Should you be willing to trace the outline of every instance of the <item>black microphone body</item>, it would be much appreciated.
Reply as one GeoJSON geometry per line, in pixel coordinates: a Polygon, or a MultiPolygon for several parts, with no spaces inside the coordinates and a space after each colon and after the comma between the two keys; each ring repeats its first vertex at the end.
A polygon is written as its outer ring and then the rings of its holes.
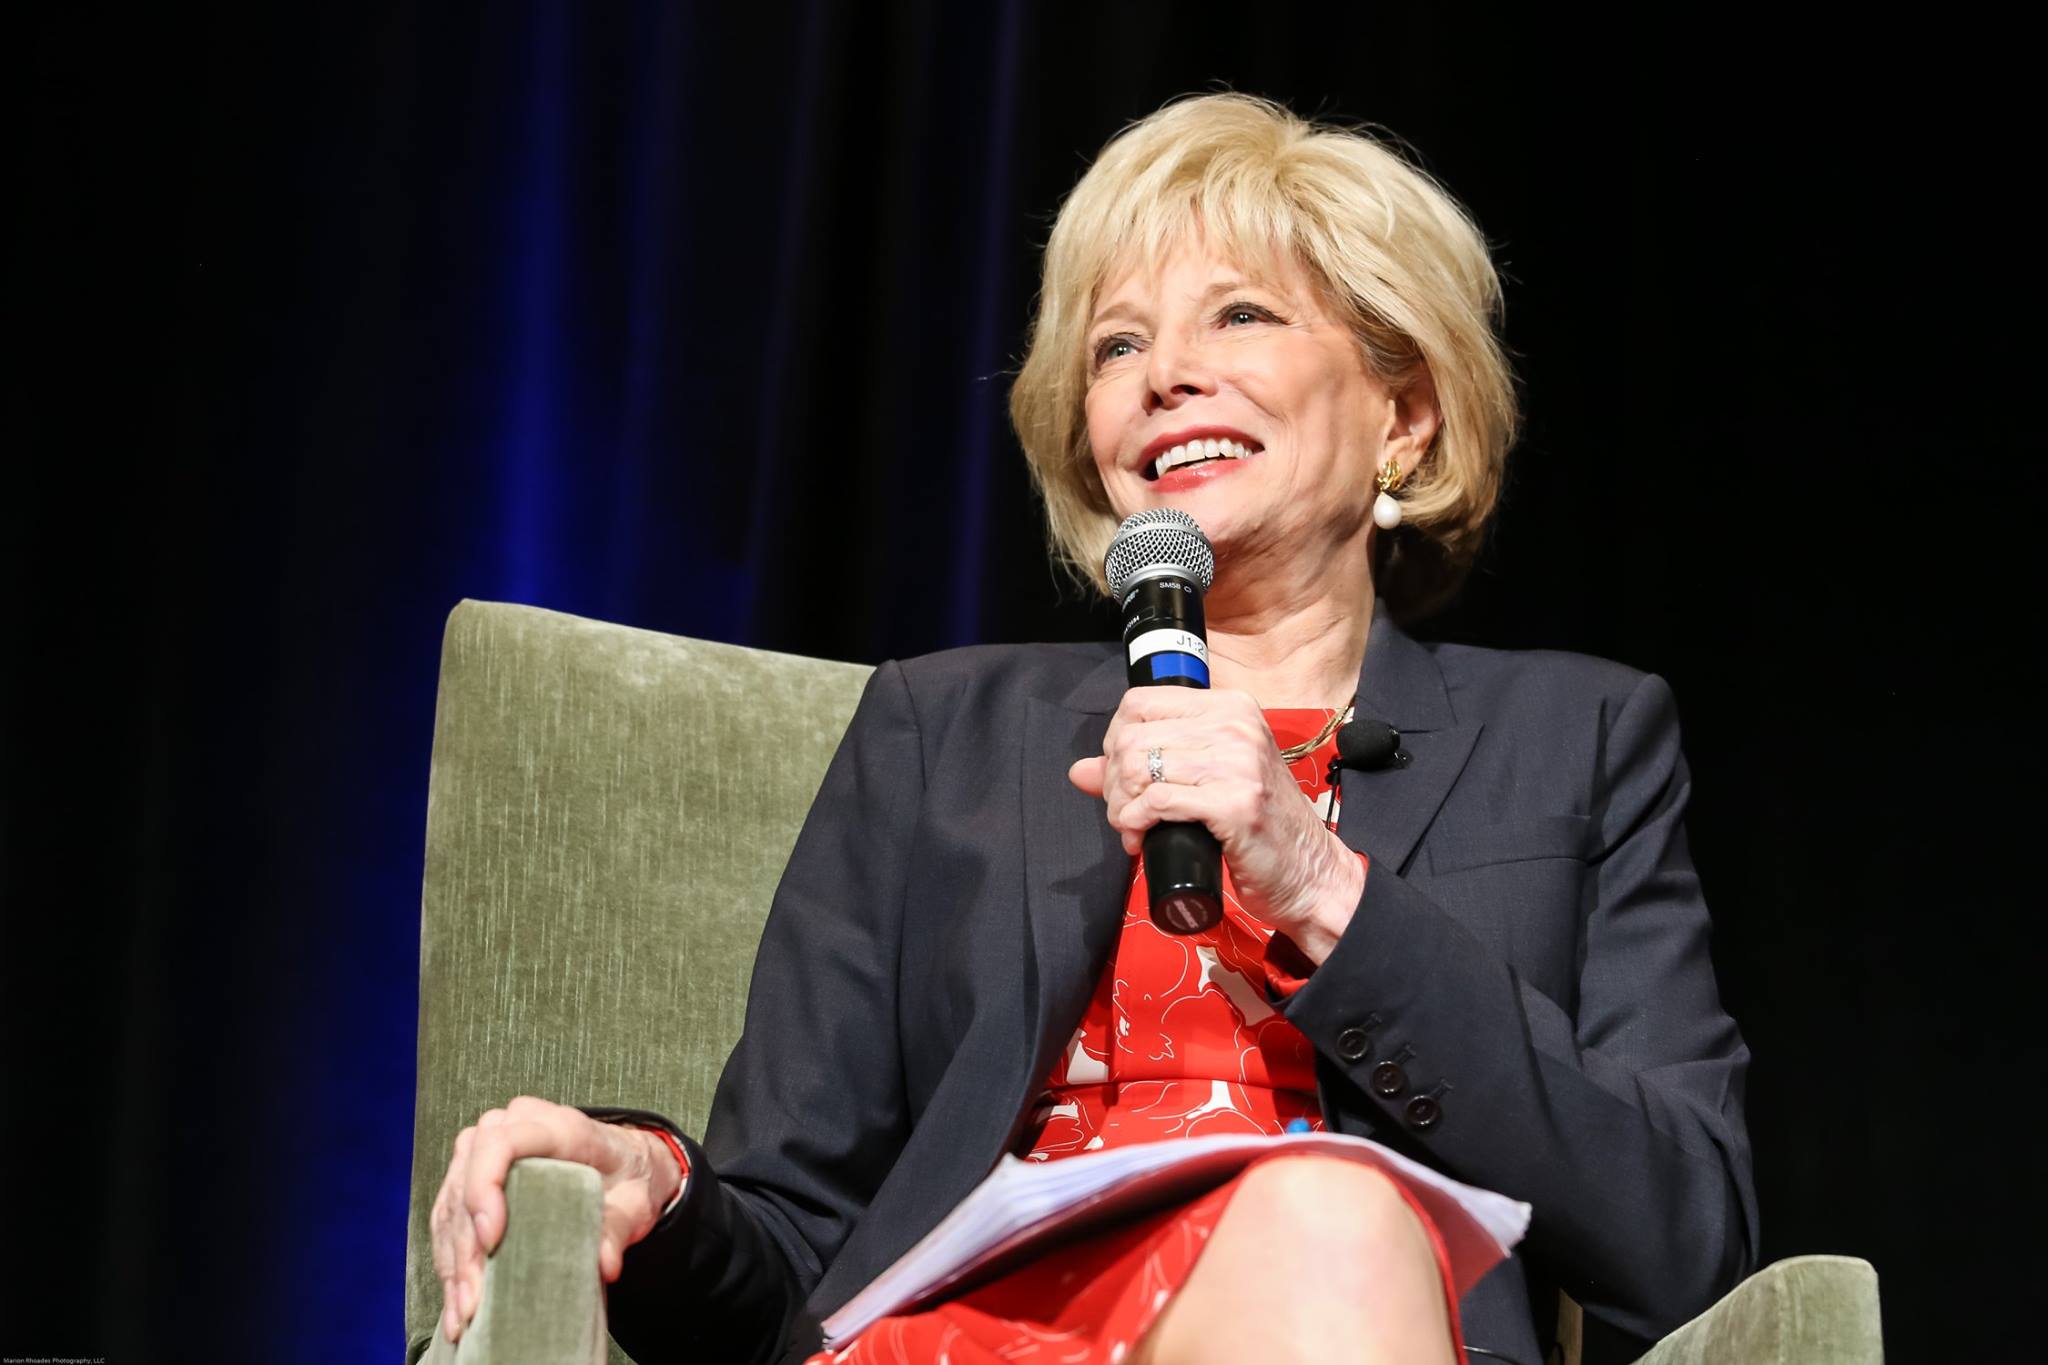
{"type": "MultiPolygon", "coordinates": [[[[1124,606],[1124,639],[1129,686],[1209,687],[1201,588],[1177,575],[1161,575],[1137,584],[1124,606]]],[[[1161,928],[1176,934],[1196,933],[1214,926],[1223,916],[1220,843],[1205,825],[1193,822],[1160,822],[1146,831],[1142,844],[1151,919],[1161,928]]]]}
{"type": "MultiPolygon", "coordinates": [[[[1154,509],[1127,519],[1109,550],[1104,569],[1122,610],[1128,685],[1209,687],[1209,674],[1202,597],[1213,575],[1213,554],[1193,519],[1173,509],[1154,509]]],[[[1215,836],[1199,822],[1160,822],[1145,832],[1142,848],[1152,922],[1168,932],[1187,935],[1215,926],[1223,916],[1221,848],[1215,836]]]]}

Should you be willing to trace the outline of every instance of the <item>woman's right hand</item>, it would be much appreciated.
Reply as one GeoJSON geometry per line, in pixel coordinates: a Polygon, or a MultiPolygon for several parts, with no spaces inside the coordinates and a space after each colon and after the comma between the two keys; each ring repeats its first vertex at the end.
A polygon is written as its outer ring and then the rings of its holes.
{"type": "Polygon", "coordinates": [[[495,1249],[506,1225],[504,1186],[512,1162],[525,1157],[548,1157],[587,1164],[600,1173],[603,1195],[599,1267],[604,1283],[614,1283],[622,1272],[625,1249],[646,1236],[681,1185],[681,1171],[668,1147],[656,1135],[641,1129],[601,1123],[575,1108],[526,1095],[482,1115],[475,1126],[463,1129],[454,1140],[452,1160],[430,1217],[433,1257],[445,1300],[440,1330],[451,1341],[458,1340],[481,1300],[485,1256],[495,1249]]]}

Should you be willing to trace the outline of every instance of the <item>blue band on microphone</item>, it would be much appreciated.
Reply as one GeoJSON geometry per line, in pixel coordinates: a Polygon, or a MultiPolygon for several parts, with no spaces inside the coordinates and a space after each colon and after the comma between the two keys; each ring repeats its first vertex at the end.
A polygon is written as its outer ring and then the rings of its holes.
{"type": "Polygon", "coordinates": [[[1210,683],[1209,671],[1205,662],[1193,655],[1170,651],[1162,651],[1148,656],[1154,682],[1181,677],[1195,679],[1202,687],[1208,687],[1210,683]]]}

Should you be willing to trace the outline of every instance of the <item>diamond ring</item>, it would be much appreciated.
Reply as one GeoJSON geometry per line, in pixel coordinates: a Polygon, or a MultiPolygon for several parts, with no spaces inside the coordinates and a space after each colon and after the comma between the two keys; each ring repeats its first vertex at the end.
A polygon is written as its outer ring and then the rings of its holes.
{"type": "Polygon", "coordinates": [[[1163,780],[1163,763],[1161,749],[1157,747],[1149,748],[1147,755],[1148,763],[1148,774],[1150,782],[1155,783],[1163,780]]]}

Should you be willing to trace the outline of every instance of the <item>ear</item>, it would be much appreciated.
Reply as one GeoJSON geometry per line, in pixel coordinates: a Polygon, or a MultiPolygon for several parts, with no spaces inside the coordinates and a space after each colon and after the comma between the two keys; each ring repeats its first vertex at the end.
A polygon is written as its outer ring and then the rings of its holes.
{"type": "Polygon", "coordinates": [[[1441,414],[1433,378],[1426,363],[1419,362],[1390,395],[1390,406],[1383,437],[1383,455],[1395,459],[1405,475],[1412,474],[1429,449],[1441,425],[1441,414]]]}

